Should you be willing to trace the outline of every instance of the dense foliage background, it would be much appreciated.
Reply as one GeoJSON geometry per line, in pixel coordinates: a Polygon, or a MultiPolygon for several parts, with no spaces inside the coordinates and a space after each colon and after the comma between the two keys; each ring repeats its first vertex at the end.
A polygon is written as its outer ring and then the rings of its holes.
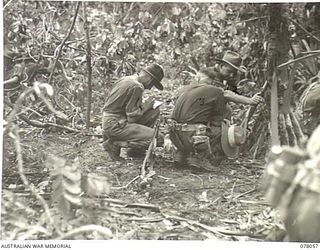
{"type": "MultiPolygon", "coordinates": [[[[92,66],[92,79],[93,93],[91,110],[96,115],[100,114],[104,99],[113,79],[123,75],[131,74],[148,63],[157,62],[165,67],[165,83],[167,90],[189,83],[192,76],[199,67],[215,65],[215,58],[221,58],[225,50],[233,50],[240,53],[248,70],[248,76],[239,76],[239,79],[246,77],[261,87],[266,78],[266,65],[267,45],[270,27],[268,27],[270,18],[268,4],[195,3],[123,3],[89,2],[83,4],[78,13],[74,27],[62,49],[52,83],[55,91],[56,104],[68,115],[73,115],[75,108],[81,115],[86,109],[86,97],[88,72],[86,63],[87,43],[84,17],[87,18],[90,35],[92,66]]],[[[47,74],[51,72],[59,47],[69,30],[75,13],[76,2],[8,1],[4,5],[4,37],[5,59],[5,79],[11,78],[10,71],[14,64],[24,61],[26,63],[37,63],[37,68],[27,67],[36,78],[29,79],[29,85],[34,81],[48,82],[48,78],[40,74],[39,68],[44,67],[47,74]]],[[[285,53],[289,51],[287,38],[298,54],[304,51],[317,49],[318,43],[289,20],[297,21],[314,34],[319,33],[319,5],[310,3],[289,3],[282,6],[281,15],[287,18],[282,47],[285,53]]],[[[297,75],[303,88],[309,78],[317,74],[317,66],[309,62],[306,68],[302,68],[297,75]]],[[[11,91],[8,95],[14,95],[11,91]]]]}

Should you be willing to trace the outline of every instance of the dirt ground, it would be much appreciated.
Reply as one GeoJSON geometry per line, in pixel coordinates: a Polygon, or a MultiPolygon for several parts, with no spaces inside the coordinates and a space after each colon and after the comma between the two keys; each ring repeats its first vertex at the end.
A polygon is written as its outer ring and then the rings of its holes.
{"type": "MultiPolygon", "coordinates": [[[[117,239],[166,240],[201,240],[208,239],[227,240],[266,241],[273,238],[277,223],[277,217],[274,210],[264,201],[261,186],[264,164],[263,160],[256,161],[248,160],[243,157],[235,161],[225,161],[220,168],[212,172],[205,172],[198,169],[176,167],[171,163],[157,162],[154,169],[156,174],[153,178],[151,187],[140,189],[138,177],[143,159],[129,159],[124,163],[112,162],[102,147],[99,138],[72,134],[59,131],[49,132],[36,129],[30,134],[30,129],[21,130],[21,141],[24,152],[24,168],[29,181],[37,187],[50,179],[49,174],[45,166],[45,158],[50,154],[70,160],[79,159],[83,173],[97,173],[107,178],[112,187],[109,195],[97,198],[98,208],[83,215],[86,219],[93,223],[109,227],[117,239]]],[[[5,147],[3,175],[3,187],[21,195],[24,191],[15,164],[15,153],[9,149],[10,145],[6,143],[5,147]]],[[[50,184],[44,193],[45,199],[50,200],[50,184]]]]}

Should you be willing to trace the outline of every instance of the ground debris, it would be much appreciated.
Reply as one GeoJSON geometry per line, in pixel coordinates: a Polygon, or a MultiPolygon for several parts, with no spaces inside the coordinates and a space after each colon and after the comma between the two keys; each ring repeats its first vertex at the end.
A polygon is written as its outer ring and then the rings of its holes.
{"type": "MultiPolygon", "coordinates": [[[[275,239],[282,225],[270,205],[263,200],[263,195],[259,189],[260,181],[263,171],[263,162],[241,159],[235,162],[226,160],[216,172],[207,172],[191,168],[180,168],[171,163],[162,162],[154,166],[155,174],[151,185],[146,191],[139,188],[138,182],[142,160],[136,159],[129,159],[123,163],[116,163],[111,161],[96,139],[86,140],[76,148],[72,146],[74,142],[81,140],[81,136],[72,137],[68,140],[60,139],[54,133],[46,135],[46,138],[33,138],[25,137],[23,143],[33,146],[38,145],[46,145],[46,150],[56,156],[72,160],[77,155],[82,172],[106,176],[106,180],[110,183],[111,189],[108,195],[88,198],[92,199],[86,211],[79,215],[79,221],[86,219],[107,227],[116,235],[117,239],[190,240],[218,239],[231,241],[238,240],[247,240],[258,241],[275,239]]],[[[28,178],[36,187],[41,183],[46,183],[43,196],[46,200],[50,200],[51,196],[48,172],[42,171],[42,165],[43,153],[38,152],[40,156],[38,164],[33,165],[28,178]],[[32,175],[33,172],[42,174],[32,175]]],[[[14,193],[23,197],[27,197],[31,207],[35,205],[32,194],[27,191],[14,188],[14,193]]],[[[13,182],[13,178],[5,178],[3,184],[4,189],[15,187],[17,181],[13,182]]],[[[15,176],[14,163],[5,165],[5,173],[9,176],[15,176]]]]}

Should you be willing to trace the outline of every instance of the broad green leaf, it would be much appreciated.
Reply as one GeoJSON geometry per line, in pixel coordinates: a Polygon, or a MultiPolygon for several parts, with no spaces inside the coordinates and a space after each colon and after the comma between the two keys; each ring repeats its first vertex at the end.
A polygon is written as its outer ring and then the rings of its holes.
{"type": "Polygon", "coordinates": [[[107,178],[103,176],[99,176],[95,174],[89,174],[87,177],[87,193],[92,196],[98,196],[104,194],[108,194],[110,191],[110,185],[108,182],[107,178]]]}
{"type": "Polygon", "coordinates": [[[72,193],[65,192],[63,196],[66,200],[73,204],[80,206],[81,206],[82,202],[81,197],[80,197],[76,195],[70,194],[72,193]]]}
{"type": "Polygon", "coordinates": [[[79,195],[81,193],[81,189],[80,186],[81,182],[79,181],[78,183],[74,183],[69,181],[64,180],[62,184],[65,192],[70,192],[70,193],[79,195]]]}
{"type": "Polygon", "coordinates": [[[80,181],[81,179],[81,173],[76,171],[71,172],[70,170],[69,172],[67,168],[66,171],[63,173],[63,177],[73,182],[74,183],[76,183],[80,181]]]}
{"type": "Polygon", "coordinates": [[[66,198],[65,200],[64,196],[61,196],[59,200],[57,202],[57,207],[62,216],[66,217],[70,217],[71,211],[71,207],[70,203],[66,198]]]}

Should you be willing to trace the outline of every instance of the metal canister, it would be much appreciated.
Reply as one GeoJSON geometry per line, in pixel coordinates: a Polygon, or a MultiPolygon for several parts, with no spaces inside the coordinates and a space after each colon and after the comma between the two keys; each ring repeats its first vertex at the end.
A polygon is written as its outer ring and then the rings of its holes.
{"type": "Polygon", "coordinates": [[[267,167],[264,178],[263,183],[263,189],[266,191],[265,196],[267,201],[271,203],[275,207],[279,205],[282,196],[287,189],[290,185],[294,178],[297,172],[298,164],[301,161],[305,158],[305,154],[302,150],[293,148],[285,147],[281,147],[277,146],[272,148],[267,160],[267,167]]]}

